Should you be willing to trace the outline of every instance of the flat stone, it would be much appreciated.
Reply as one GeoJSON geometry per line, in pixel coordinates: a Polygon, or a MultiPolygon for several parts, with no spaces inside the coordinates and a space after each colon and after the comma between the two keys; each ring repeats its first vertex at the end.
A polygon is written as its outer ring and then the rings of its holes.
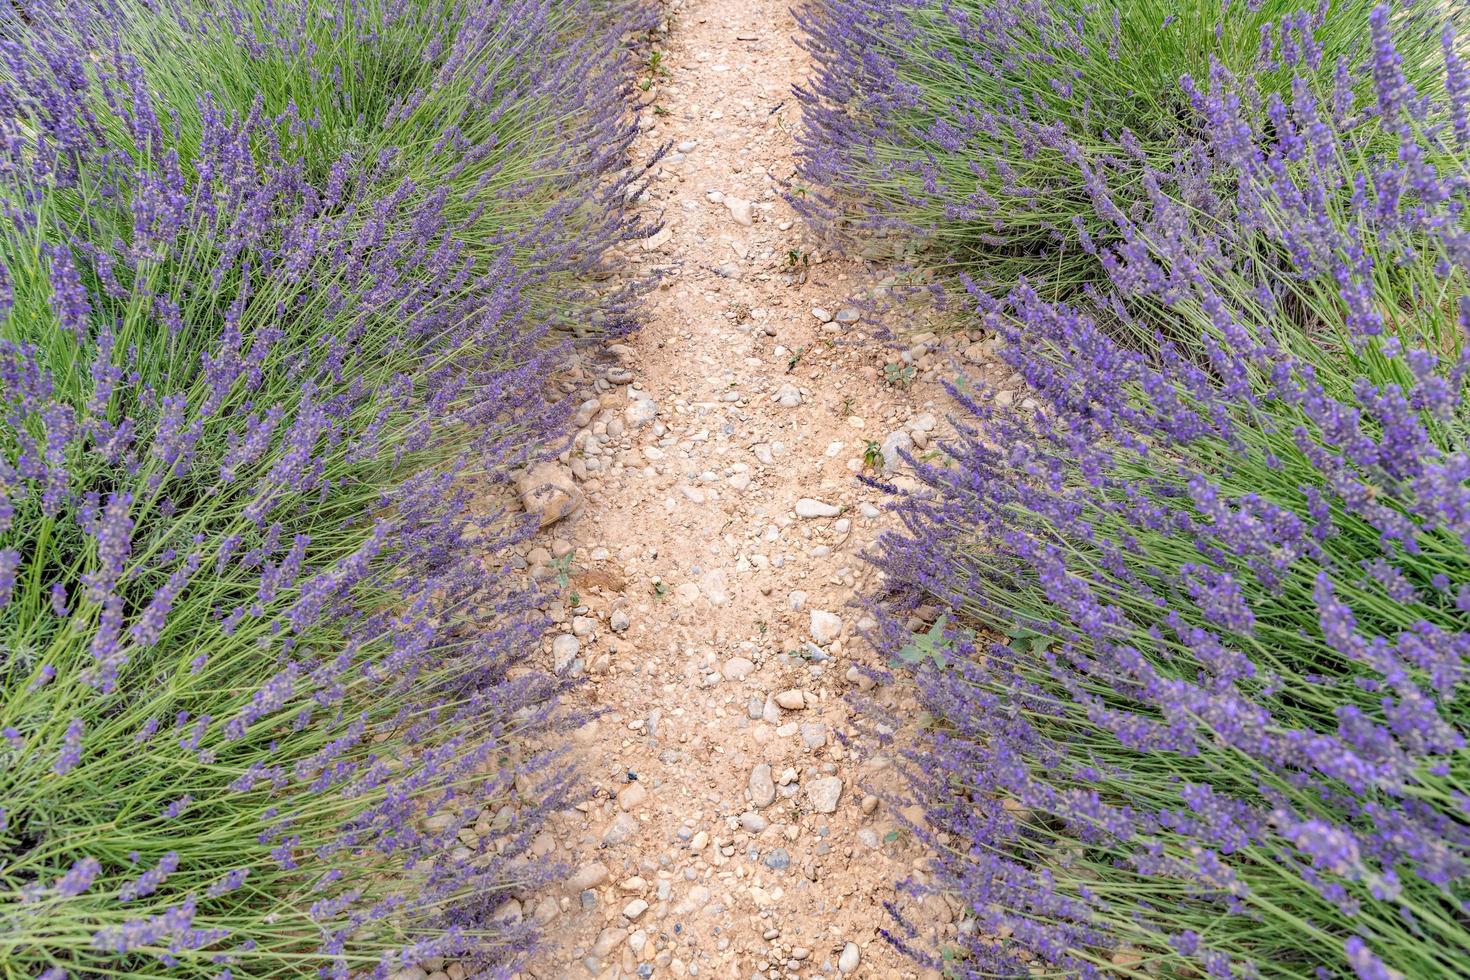
{"type": "Polygon", "coordinates": [[[638,429],[650,425],[657,417],[657,404],[652,399],[642,398],[631,401],[624,410],[624,418],[628,426],[634,429],[638,429]]]}
{"type": "Polygon", "coordinates": [[[896,470],[904,464],[901,454],[906,452],[912,454],[915,444],[913,437],[907,430],[896,430],[884,438],[880,446],[880,450],[883,457],[885,470],[896,470]]]}
{"type": "Polygon", "coordinates": [[[828,776],[811,780],[805,783],[806,793],[814,811],[818,813],[835,813],[843,788],[842,778],[835,776],[828,776]]]}
{"type": "Polygon", "coordinates": [[[600,932],[590,952],[595,957],[602,959],[614,951],[628,937],[628,929],[613,927],[607,927],[600,932]]]}
{"type": "Polygon", "coordinates": [[[646,239],[641,243],[642,247],[645,251],[653,251],[657,250],[670,241],[673,235],[673,228],[666,226],[652,236],[646,239]]]}
{"type": "Polygon", "coordinates": [[[600,861],[594,861],[580,867],[567,883],[568,890],[579,892],[594,888],[606,882],[609,876],[609,870],[606,864],[600,861]]]}
{"type": "Polygon", "coordinates": [[[788,710],[802,710],[805,706],[805,695],[800,689],[790,689],[775,694],[775,700],[779,706],[788,710]]]}
{"type": "Polygon", "coordinates": [[[625,917],[631,921],[635,921],[640,917],[648,910],[649,906],[648,902],[640,898],[629,902],[623,907],[622,912],[625,917]]]}
{"type": "Polygon", "coordinates": [[[839,516],[842,512],[840,507],[811,498],[799,498],[795,505],[794,510],[799,518],[807,519],[828,518],[839,516]]]}
{"type": "Polygon", "coordinates": [[[759,834],[768,828],[769,822],[764,816],[753,811],[747,811],[739,817],[740,826],[750,834],[759,834]]]}

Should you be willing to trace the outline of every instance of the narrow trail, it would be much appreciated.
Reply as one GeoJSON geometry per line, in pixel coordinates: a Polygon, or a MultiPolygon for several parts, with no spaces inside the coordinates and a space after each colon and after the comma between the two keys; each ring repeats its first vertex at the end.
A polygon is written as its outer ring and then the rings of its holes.
{"type": "MultiPolygon", "coordinates": [[[[665,227],[634,251],[638,268],[664,272],[637,337],[609,348],[610,362],[586,369],[578,443],[565,460],[586,499],[580,512],[548,527],[528,561],[541,576],[566,576],[549,655],[557,668],[588,676],[575,697],[604,713],[575,734],[574,751],[588,795],[537,840],[536,854],[577,869],[561,892],[524,911],[540,921],[553,949],[528,971],[533,977],[917,977],[920,973],[879,935],[896,880],[920,867],[921,856],[873,791],[892,784],[891,760],[855,740],[847,695],[871,683],[854,668],[874,656],[858,636],[862,612],[851,604],[877,574],[859,555],[883,527],[879,495],[856,480],[870,442],[924,447],[935,428],[941,397],[932,383],[885,384],[883,349],[846,342],[852,299],[875,284],[861,263],[823,258],[779,191],[793,172],[794,85],[809,71],[786,0],[694,0],[672,5],[660,76],[643,109],[642,158],[673,143],[640,206],[665,227]],[[802,275],[791,270],[792,249],[813,260],[802,275]]],[[[940,926],[951,918],[942,900],[924,915],[940,926]]]]}

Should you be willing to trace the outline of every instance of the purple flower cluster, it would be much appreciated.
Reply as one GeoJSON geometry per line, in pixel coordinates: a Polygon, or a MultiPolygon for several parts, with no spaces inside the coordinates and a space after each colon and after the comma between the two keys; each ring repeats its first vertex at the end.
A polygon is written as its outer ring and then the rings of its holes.
{"type": "MultiPolygon", "coordinates": [[[[793,203],[836,236],[878,230],[900,244],[918,240],[927,266],[963,270],[997,296],[1022,277],[1070,292],[1100,277],[1098,249],[1112,244],[1115,220],[1145,207],[1142,191],[1147,169],[1167,166],[1204,133],[1205,117],[1192,114],[1182,75],[1203,76],[1213,63],[1253,79],[1255,92],[1241,94],[1240,110],[1254,120],[1262,116],[1267,96],[1289,93],[1293,77],[1304,77],[1349,99],[1369,88],[1372,44],[1362,26],[1375,0],[1231,0],[1167,4],[1102,4],[1078,0],[810,0],[799,14],[817,70],[801,95],[804,105],[800,168],[806,184],[793,203]]],[[[1399,74],[1410,88],[1438,72],[1436,26],[1444,13],[1464,18],[1457,6],[1400,0],[1392,12],[1402,26],[1399,74]]],[[[863,237],[868,255],[883,243],[863,237]]],[[[1180,187],[1181,201],[1190,202],[1190,187],[1180,187]]]]}
{"type": "Polygon", "coordinates": [[[341,6],[315,0],[52,4],[43,0],[0,10],[0,697],[0,866],[13,902],[0,897],[5,970],[19,975],[380,976],[436,956],[509,972],[535,940],[528,927],[490,914],[552,873],[532,863],[528,845],[567,779],[546,741],[562,682],[526,668],[542,627],[538,597],[512,569],[512,550],[533,528],[491,504],[516,470],[556,447],[568,412],[551,383],[574,336],[625,329],[638,287],[593,287],[612,248],[645,233],[623,211],[631,128],[623,37],[645,22],[641,10],[582,0],[403,0],[341,6]]]}
{"type": "MultiPolygon", "coordinates": [[[[917,672],[922,701],[939,723],[910,751],[908,771],[927,811],[920,833],[935,849],[934,869],[911,887],[955,895],[967,910],[941,958],[954,975],[1297,977],[1438,977],[1470,973],[1470,518],[1470,152],[1460,133],[1467,92],[1461,42],[1446,34],[1435,86],[1408,80],[1390,9],[1366,18],[1368,93],[1309,72],[1317,56],[1297,52],[1300,71],[1275,93],[1218,62],[1178,84],[1188,103],[1179,153],[1141,168],[1139,184],[1117,187],[1097,158],[1128,155],[1127,140],[1099,147],[1058,131],[1051,146],[1100,176],[1088,190],[1100,275],[1064,299],[1024,279],[1000,297],[980,282],[970,292],[983,327],[1000,338],[1005,363],[1026,379],[1039,409],[1002,408],[983,391],[954,387],[964,418],[945,465],[914,463],[926,489],[899,503],[907,531],[885,537],[879,558],[893,587],[880,639],[896,651],[911,641],[904,624],[916,604],[938,601],[953,613],[944,633],[955,654],[917,672]]],[[[901,919],[894,940],[939,967],[925,921],[901,919]]]]}

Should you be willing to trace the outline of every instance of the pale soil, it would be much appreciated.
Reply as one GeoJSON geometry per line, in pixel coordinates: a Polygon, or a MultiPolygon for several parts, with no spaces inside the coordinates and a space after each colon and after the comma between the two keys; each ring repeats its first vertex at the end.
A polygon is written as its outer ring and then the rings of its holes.
{"type": "MultiPolygon", "coordinates": [[[[566,575],[555,616],[563,635],[547,659],[585,679],[573,700],[605,712],[575,735],[572,756],[584,774],[585,802],[557,818],[537,842],[537,854],[578,869],[573,881],[523,911],[541,921],[552,950],[525,974],[534,977],[917,977],[920,973],[879,935],[898,880],[922,866],[922,854],[898,828],[892,760],[855,734],[850,697],[861,693],[854,665],[871,662],[854,597],[873,592],[877,572],[859,556],[893,518],[878,511],[883,495],[857,481],[868,439],[938,439],[947,400],[933,379],[947,370],[943,352],[926,353],[915,322],[899,349],[859,340],[859,328],[822,323],[812,309],[848,310],[877,283],[884,270],[824,255],[780,194],[794,170],[792,134],[799,110],[791,89],[810,69],[786,0],[691,0],[670,10],[663,75],[642,109],[641,160],[667,142],[681,147],[663,161],[640,207],[665,228],[630,255],[639,272],[662,268],[667,278],[649,298],[642,331],[581,373],[578,446],[562,460],[586,495],[583,510],[549,527],[528,560],[541,577],[566,575]],[[885,366],[918,339],[912,384],[886,384],[885,366]],[[802,497],[841,509],[831,517],[797,517],[802,497]],[[790,248],[816,258],[803,280],[787,268],[790,248]],[[775,801],[760,807],[768,787],[751,784],[752,770],[769,765],[775,801]],[[753,203],[748,224],[738,200],[732,208],[711,191],[753,203]],[[835,810],[817,812],[837,784],[835,810]]],[[[932,898],[918,917],[935,928],[953,930],[951,910],[932,898]]],[[[911,713],[901,688],[866,694],[911,713]]]]}

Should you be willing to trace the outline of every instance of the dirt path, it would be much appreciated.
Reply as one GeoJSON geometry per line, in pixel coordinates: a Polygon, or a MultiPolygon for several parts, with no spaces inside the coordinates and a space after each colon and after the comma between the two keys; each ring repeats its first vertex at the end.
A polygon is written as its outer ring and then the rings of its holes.
{"type": "MultiPolygon", "coordinates": [[[[888,785],[890,759],[839,739],[853,733],[846,697],[868,681],[853,668],[869,659],[852,597],[871,588],[874,571],[858,556],[882,527],[878,495],[855,480],[870,442],[925,446],[942,399],[922,377],[933,356],[914,348],[920,376],[912,385],[885,383],[899,354],[848,342],[852,305],[875,276],[857,262],[824,260],[779,191],[793,171],[792,140],[798,109],[790,89],[808,70],[786,0],[695,0],[672,7],[660,80],[646,101],[640,154],[674,143],[642,205],[665,229],[642,245],[634,261],[666,273],[637,338],[610,348],[610,363],[589,371],[577,447],[565,460],[586,496],[584,510],[550,527],[529,561],[541,576],[567,576],[550,656],[560,668],[589,675],[578,696],[606,713],[576,735],[575,750],[591,795],[538,839],[538,852],[579,869],[562,893],[524,911],[540,920],[557,948],[530,971],[533,977],[915,977],[919,973],[878,935],[895,880],[914,870],[919,857],[872,790],[888,785]],[[792,249],[814,261],[803,276],[790,270],[792,249]]],[[[940,902],[932,921],[949,917],[940,902]]]]}

